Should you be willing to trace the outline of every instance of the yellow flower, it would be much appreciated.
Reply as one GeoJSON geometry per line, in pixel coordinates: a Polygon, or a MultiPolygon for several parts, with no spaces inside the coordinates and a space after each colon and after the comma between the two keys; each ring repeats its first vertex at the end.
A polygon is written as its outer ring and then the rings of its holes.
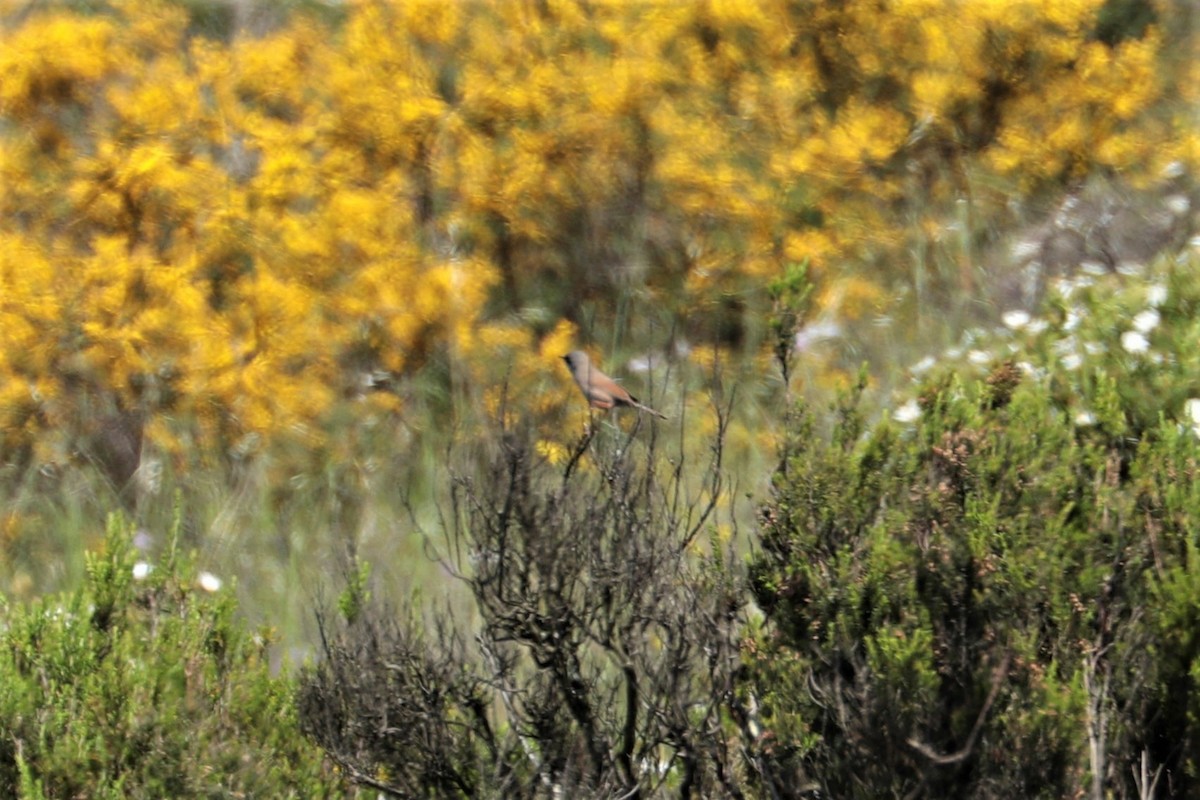
{"type": "Polygon", "coordinates": [[[552,464],[556,466],[565,463],[569,454],[566,448],[561,443],[544,439],[538,441],[535,446],[536,452],[552,464]]]}

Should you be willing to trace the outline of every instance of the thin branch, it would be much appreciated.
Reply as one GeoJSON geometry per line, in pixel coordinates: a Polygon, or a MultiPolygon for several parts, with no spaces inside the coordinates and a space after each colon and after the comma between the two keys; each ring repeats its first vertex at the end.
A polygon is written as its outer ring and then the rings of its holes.
{"type": "Polygon", "coordinates": [[[923,755],[936,765],[948,765],[958,763],[969,757],[988,714],[1004,682],[1011,660],[1011,653],[1006,653],[1002,661],[993,673],[992,686],[964,746],[957,752],[947,755],[938,753],[929,746],[913,737],[906,740],[908,745],[923,755]]]}
{"type": "Polygon", "coordinates": [[[407,798],[416,796],[399,787],[377,779],[363,772],[352,763],[335,752],[327,750],[327,754],[347,776],[354,783],[372,788],[389,796],[400,798],[407,798]]]}

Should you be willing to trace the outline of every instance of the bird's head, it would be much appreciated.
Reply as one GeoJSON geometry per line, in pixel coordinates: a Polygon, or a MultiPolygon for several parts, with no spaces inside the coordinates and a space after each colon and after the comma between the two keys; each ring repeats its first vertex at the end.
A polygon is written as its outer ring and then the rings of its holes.
{"type": "Polygon", "coordinates": [[[581,368],[586,368],[589,363],[588,356],[582,351],[577,350],[562,356],[562,360],[572,369],[581,368]]]}

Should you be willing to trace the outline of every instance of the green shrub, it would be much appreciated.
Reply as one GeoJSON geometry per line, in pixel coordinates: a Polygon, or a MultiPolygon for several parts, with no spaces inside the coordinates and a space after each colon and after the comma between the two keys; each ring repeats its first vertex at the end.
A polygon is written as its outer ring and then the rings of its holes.
{"type": "Polygon", "coordinates": [[[936,797],[1187,796],[1200,768],[1200,485],[1198,473],[1200,397],[1200,293],[1194,264],[1176,267],[1167,284],[1063,286],[1047,317],[1002,338],[975,336],[978,353],[999,352],[984,375],[953,365],[927,379],[916,406],[869,426],[861,407],[861,387],[842,398],[831,437],[818,436],[813,413],[801,407],[790,423],[770,501],[762,510],[761,547],[750,568],[754,596],[768,618],[746,655],[763,731],[756,745],[780,785],[812,784],[831,797],[936,797]]]}
{"type": "Polygon", "coordinates": [[[341,797],[336,781],[323,770],[321,754],[298,731],[290,682],[271,676],[265,637],[243,630],[228,592],[207,593],[197,586],[194,571],[174,557],[137,581],[133,569],[137,556],[125,523],[111,518],[103,552],[88,555],[87,583],[73,594],[39,600],[28,606],[6,605],[0,615],[3,632],[0,665],[0,796],[30,798],[341,797]]]}

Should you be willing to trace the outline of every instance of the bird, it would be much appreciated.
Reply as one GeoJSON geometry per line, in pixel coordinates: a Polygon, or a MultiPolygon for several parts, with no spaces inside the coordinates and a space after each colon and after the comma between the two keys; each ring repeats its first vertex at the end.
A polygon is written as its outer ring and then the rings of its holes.
{"type": "Polygon", "coordinates": [[[578,350],[562,356],[571,372],[576,383],[592,407],[605,410],[618,406],[630,407],[653,414],[663,419],[669,419],[666,415],[641,403],[614,380],[595,367],[586,353],[578,350]]]}

